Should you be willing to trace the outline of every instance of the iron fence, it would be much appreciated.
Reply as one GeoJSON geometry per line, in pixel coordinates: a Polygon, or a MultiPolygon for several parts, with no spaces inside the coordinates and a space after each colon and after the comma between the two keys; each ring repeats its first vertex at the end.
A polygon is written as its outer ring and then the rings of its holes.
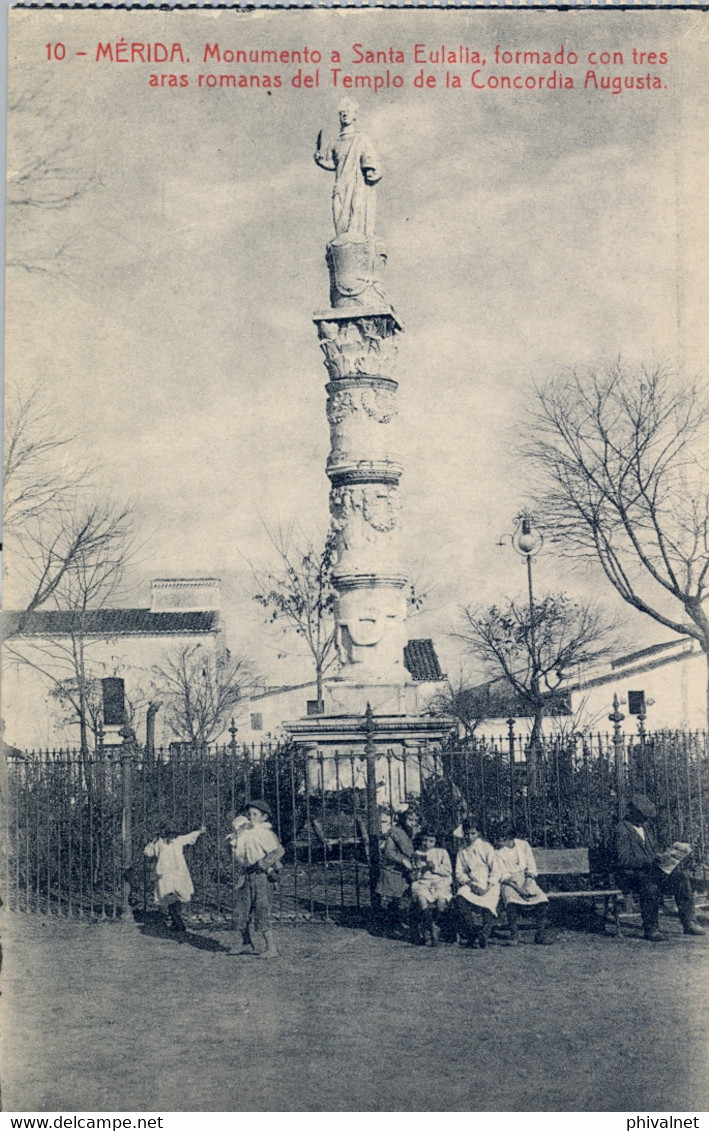
{"type": "Polygon", "coordinates": [[[659,839],[692,841],[698,865],[704,865],[708,833],[709,753],[706,734],[681,732],[626,737],[616,728],[615,734],[544,742],[535,759],[512,729],[504,739],[452,742],[442,749],[378,749],[368,762],[362,747],[315,753],[293,744],[177,746],[150,754],[129,744],[87,755],[67,750],[32,752],[10,759],[0,855],[0,889],[10,908],[59,915],[113,918],[129,907],[148,909],[152,903],[153,867],[142,851],[165,821],[180,833],[204,826],[207,831],[188,853],[195,889],[190,911],[199,921],[229,924],[233,914],[237,875],[226,838],[234,815],[253,797],[266,798],[287,857],[273,905],[279,917],[356,915],[368,908],[376,876],[378,847],[396,808],[415,800],[425,821],[453,851],[455,829],[466,815],[472,815],[489,835],[498,821],[510,819],[533,846],[590,848],[594,870],[609,870],[613,827],[630,791],[645,792],[656,804],[659,839]]]}

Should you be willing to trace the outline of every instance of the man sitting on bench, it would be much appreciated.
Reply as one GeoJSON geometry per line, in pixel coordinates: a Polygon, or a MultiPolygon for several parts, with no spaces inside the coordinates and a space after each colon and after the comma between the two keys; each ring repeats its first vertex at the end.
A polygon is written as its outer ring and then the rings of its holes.
{"type": "Polygon", "coordinates": [[[515,830],[510,823],[503,823],[498,827],[494,842],[501,873],[501,897],[507,916],[510,932],[508,945],[513,946],[519,944],[518,915],[520,910],[527,909],[533,913],[535,924],[535,943],[549,945],[554,941],[547,932],[548,898],[536,881],[537,869],[532,850],[528,842],[515,836],[515,830]]]}
{"type": "Polygon", "coordinates": [[[655,805],[643,794],[634,794],[628,804],[625,819],[619,822],[615,835],[615,849],[620,885],[623,889],[637,894],[640,907],[644,936],[650,942],[664,941],[665,937],[658,929],[659,910],[663,894],[674,895],[684,933],[688,935],[704,935],[704,930],[695,922],[694,899],[690,880],[680,865],[667,875],[658,865],[658,846],[652,830],[647,824],[656,814],[655,805]]]}

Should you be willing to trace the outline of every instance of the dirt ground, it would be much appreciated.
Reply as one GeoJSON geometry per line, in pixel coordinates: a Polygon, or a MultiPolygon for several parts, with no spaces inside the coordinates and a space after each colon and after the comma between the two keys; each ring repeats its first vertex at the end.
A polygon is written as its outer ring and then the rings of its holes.
{"type": "Polygon", "coordinates": [[[685,939],[674,916],[663,920],[670,941],[652,945],[640,939],[636,918],[624,938],[562,930],[554,947],[535,947],[531,933],[516,950],[494,942],[485,952],[444,945],[434,951],[370,935],[366,930],[319,923],[285,924],[277,931],[282,957],[269,963],[230,953],[236,935],[225,931],[191,933],[185,942],[146,931],[133,921],[93,923],[1,912],[5,962],[2,977],[2,1086],[4,1111],[632,1111],[706,1111],[708,1098],[707,977],[709,938],[685,939]]]}

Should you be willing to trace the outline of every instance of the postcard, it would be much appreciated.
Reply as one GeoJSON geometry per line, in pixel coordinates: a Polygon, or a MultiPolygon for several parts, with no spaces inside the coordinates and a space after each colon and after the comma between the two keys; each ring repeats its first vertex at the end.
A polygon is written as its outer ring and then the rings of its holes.
{"type": "Polygon", "coordinates": [[[98,1126],[101,1113],[119,1113],[120,1127],[169,1127],[178,1113],[304,1112],[627,1113],[627,1122],[706,1111],[706,888],[709,871],[707,383],[709,27],[705,10],[25,8],[10,10],[9,49],[3,634],[2,1085],[6,1112],[52,1113],[49,1126],[98,1126]],[[684,860],[662,873],[657,854],[680,843],[684,860]]]}

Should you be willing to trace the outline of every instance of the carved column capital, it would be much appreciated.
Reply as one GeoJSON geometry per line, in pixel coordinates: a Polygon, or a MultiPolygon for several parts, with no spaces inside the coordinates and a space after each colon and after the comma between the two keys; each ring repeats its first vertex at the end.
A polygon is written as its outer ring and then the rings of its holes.
{"type": "Polygon", "coordinates": [[[369,375],[387,377],[393,372],[396,363],[397,345],[395,338],[399,328],[395,318],[387,313],[368,317],[346,318],[316,318],[321,347],[325,356],[325,364],[332,382],[345,378],[369,375]]]}

